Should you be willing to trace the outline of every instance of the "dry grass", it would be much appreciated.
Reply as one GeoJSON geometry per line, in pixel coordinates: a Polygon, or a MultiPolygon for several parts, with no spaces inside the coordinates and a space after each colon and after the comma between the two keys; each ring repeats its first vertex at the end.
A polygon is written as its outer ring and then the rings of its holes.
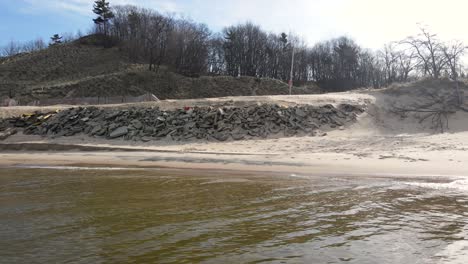
{"type": "Polygon", "coordinates": [[[434,79],[428,78],[420,80],[403,84],[394,84],[389,87],[381,90],[385,94],[397,96],[411,96],[415,98],[425,95],[429,92],[434,93],[440,94],[451,93],[457,89],[457,84],[459,89],[462,91],[468,90],[468,85],[461,81],[457,82],[446,79],[434,79]]]}
{"type": "MultiPolygon", "coordinates": [[[[226,76],[215,77],[205,76],[197,78],[190,78],[169,71],[163,66],[158,73],[148,72],[145,64],[131,64],[123,52],[117,47],[107,49],[97,46],[86,44],[82,40],[77,42],[56,46],[37,52],[17,55],[0,61],[0,97],[7,96],[11,93],[22,104],[43,98],[83,97],[96,96],[136,96],[149,92],[162,99],[206,98],[211,97],[261,95],[279,95],[288,93],[287,84],[277,80],[246,77],[237,78],[226,76]]],[[[295,88],[293,93],[300,94],[319,93],[318,87],[308,86],[310,87],[295,88]]]]}

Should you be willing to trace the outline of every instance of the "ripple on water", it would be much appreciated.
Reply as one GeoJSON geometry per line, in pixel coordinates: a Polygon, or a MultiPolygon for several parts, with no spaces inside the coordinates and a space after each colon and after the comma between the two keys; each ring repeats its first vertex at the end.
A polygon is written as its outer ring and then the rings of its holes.
{"type": "Polygon", "coordinates": [[[259,262],[356,263],[468,263],[466,256],[467,250],[468,200],[465,192],[467,183],[465,179],[457,178],[449,182],[437,180],[395,180],[390,178],[354,177],[308,177],[246,176],[224,177],[161,174],[157,171],[134,170],[85,170],[12,169],[0,171],[0,200],[0,255],[5,262],[59,262],[84,263],[95,262],[176,263],[180,262],[229,263],[259,262]]]}

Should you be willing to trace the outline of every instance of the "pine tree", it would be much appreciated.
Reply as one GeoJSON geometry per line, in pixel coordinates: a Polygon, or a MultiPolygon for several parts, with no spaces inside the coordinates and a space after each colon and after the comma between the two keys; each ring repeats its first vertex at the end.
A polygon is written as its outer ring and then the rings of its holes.
{"type": "Polygon", "coordinates": [[[280,40],[284,45],[285,47],[288,42],[288,38],[287,34],[283,32],[283,33],[280,34],[280,40]]]}
{"type": "Polygon", "coordinates": [[[106,2],[106,0],[96,0],[93,7],[93,11],[97,16],[97,18],[93,19],[94,23],[100,27],[102,26],[104,35],[107,35],[107,31],[108,25],[110,19],[114,18],[114,15],[109,5],[109,2],[106,2]]]}
{"type": "Polygon", "coordinates": [[[50,46],[62,44],[62,36],[58,35],[60,34],[55,34],[51,37],[51,41],[50,46]]]}

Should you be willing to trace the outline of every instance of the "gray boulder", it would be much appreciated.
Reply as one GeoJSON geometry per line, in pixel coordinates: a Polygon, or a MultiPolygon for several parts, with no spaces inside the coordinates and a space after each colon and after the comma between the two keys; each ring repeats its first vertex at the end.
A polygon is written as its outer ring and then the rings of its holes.
{"type": "Polygon", "coordinates": [[[120,137],[125,135],[129,132],[127,127],[125,126],[121,127],[120,127],[116,129],[112,132],[110,133],[109,138],[113,138],[112,139],[120,137]]]}
{"type": "Polygon", "coordinates": [[[131,125],[136,129],[138,130],[142,128],[143,126],[142,122],[137,119],[135,119],[131,121],[131,125]]]}
{"type": "Polygon", "coordinates": [[[12,135],[16,134],[17,132],[17,130],[13,128],[9,128],[7,129],[2,132],[0,132],[0,140],[4,140],[11,136],[12,135]]]}

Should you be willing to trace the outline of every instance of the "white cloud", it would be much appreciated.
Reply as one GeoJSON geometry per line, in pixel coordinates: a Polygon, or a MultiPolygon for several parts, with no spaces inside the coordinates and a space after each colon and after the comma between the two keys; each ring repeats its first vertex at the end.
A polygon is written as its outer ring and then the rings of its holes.
{"type": "MultiPolygon", "coordinates": [[[[26,5],[19,11],[26,13],[41,13],[46,11],[59,12],[70,14],[75,14],[89,16],[93,16],[92,10],[93,2],[92,0],[20,0],[26,5]]],[[[129,4],[153,8],[162,12],[175,12],[179,11],[178,7],[175,1],[167,0],[114,0],[109,2],[113,5],[125,5],[129,4]]]]}
{"type": "Polygon", "coordinates": [[[25,0],[20,0],[25,4],[18,10],[24,13],[36,14],[50,11],[55,12],[59,11],[73,14],[85,15],[89,15],[90,6],[90,2],[85,0],[25,0]]]}

